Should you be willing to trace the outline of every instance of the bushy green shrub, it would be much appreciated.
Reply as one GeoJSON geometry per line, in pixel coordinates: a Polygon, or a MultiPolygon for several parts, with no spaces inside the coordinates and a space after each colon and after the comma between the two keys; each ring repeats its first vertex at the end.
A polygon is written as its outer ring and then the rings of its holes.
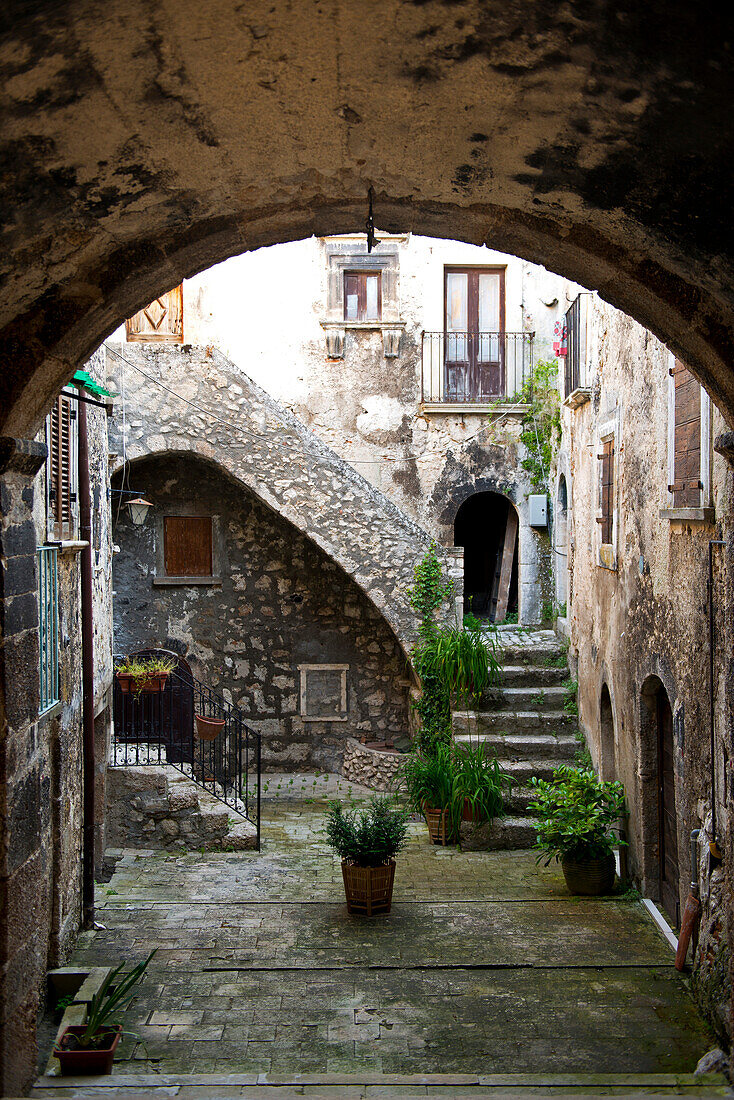
{"type": "Polygon", "coordinates": [[[621,783],[600,780],[592,771],[568,766],[562,766],[554,770],[552,781],[546,781],[533,777],[530,782],[536,794],[534,801],[529,804],[529,809],[538,816],[536,847],[540,851],[539,860],[546,856],[546,866],[552,859],[580,861],[600,858],[612,851],[615,845],[622,843],[615,835],[619,817],[626,811],[624,789],[621,783]]]}
{"type": "Polygon", "coordinates": [[[389,862],[404,847],[407,837],[407,813],[387,797],[374,797],[365,809],[360,811],[345,811],[339,802],[330,803],[326,826],[327,841],[340,858],[363,867],[375,867],[389,862]]]}

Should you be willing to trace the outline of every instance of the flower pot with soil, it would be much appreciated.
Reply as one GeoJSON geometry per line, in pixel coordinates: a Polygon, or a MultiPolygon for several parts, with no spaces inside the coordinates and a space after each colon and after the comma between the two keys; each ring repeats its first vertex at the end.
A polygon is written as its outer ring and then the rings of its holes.
{"type": "Polygon", "coordinates": [[[147,967],[155,953],[155,948],[145,960],[138,964],[126,975],[122,974],[124,963],[108,973],[89,1004],[86,1022],[80,1025],[69,1025],[61,1035],[54,1051],[63,1075],[88,1074],[111,1074],[116,1049],[123,1031],[121,1019],[117,1019],[135,996],[134,988],[143,976],[147,967]]]}
{"type": "Polygon", "coordinates": [[[613,889],[615,877],[614,847],[625,843],[615,834],[620,816],[626,812],[624,790],[621,783],[601,781],[592,770],[563,766],[555,769],[551,782],[534,778],[530,781],[537,798],[527,808],[538,816],[536,848],[540,851],[539,861],[545,856],[546,865],[554,858],[560,862],[569,891],[573,894],[595,896],[608,893],[613,889]]]}
{"type": "Polygon", "coordinates": [[[128,656],[119,661],[115,668],[115,675],[121,690],[125,694],[132,694],[138,697],[143,693],[157,693],[163,691],[169,675],[176,668],[176,661],[168,658],[128,656]]]}
{"type": "Polygon", "coordinates": [[[339,802],[331,802],[327,819],[326,832],[329,845],[341,857],[342,872],[348,912],[370,916],[390,913],[395,869],[395,856],[405,845],[407,834],[407,818],[405,812],[386,797],[374,797],[363,811],[345,811],[339,802]]]}
{"type": "Polygon", "coordinates": [[[198,739],[202,741],[213,741],[223,729],[225,724],[225,718],[213,717],[208,717],[197,714],[195,716],[196,730],[198,739]]]}

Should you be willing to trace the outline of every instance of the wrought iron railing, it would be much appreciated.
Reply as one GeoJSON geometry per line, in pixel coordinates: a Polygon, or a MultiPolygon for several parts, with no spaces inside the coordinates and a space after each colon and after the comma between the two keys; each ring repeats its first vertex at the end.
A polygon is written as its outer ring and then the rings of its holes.
{"type": "Polygon", "coordinates": [[[422,339],[421,399],[423,404],[490,404],[497,401],[518,401],[525,382],[532,384],[534,332],[423,332],[422,339]]]}
{"type": "Polygon", "coordinates": [[[39,589],[38,595],[39,617],[39,668],[40,694],[39,709],[40,713],[47,711],[59,701],[58,592],[58,552],[56,548],[44,546],[37,549],[39,589]]]}
{"type": "MultiPolygon", "coordinates": [[[[251,822],[257,830],[257,848],[260,844],[261,740],[259,734],[246,724],[239,710],[192,675],[186,667],[180,667],[169,675],[161,691],[123,691],[117,676],[114,681],[113,702],[114,725],[110,764],[114,766],[172,765],[240,816],[251,822]],[[209,726],[210,740],[203,739],[208,729],[197,718],[215,720],[216,730],[209,726]]],[[[158,651],[144,651],[140,656],[149,656],[158,651]]]]}

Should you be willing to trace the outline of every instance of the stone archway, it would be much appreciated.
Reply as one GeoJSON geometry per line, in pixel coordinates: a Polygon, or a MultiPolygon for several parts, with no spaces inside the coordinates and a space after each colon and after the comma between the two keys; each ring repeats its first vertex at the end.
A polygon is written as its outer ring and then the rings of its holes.
{"type": "Polygon", "coordinates": [[[720,23],[699,19],[679,0],[626,12],[606,0],[557,16],[540,0],[516,8],[467,0],[457,11],[379,0],[366,11],[350,0],[307,11],[308,34],[290,9],[220,0],[205,6],[181,0],[174,16],[131,0],[110,0],[100,21],[84,0],[61,6],[44,0],[30,7],[17,1],[7,14],[0,67],[7,96],[2,130],[5,171],[3,293],[0,317],[2,431],[28,437],[59,386],[120,320],[196,271],[243,250],[317,233],[353,231],[364,226],[367,186],[373,185],[379,227],[482,242],[544,264],[593,288],[655,332],[695,371],[728,416],[734,413],[734,278],[729,227],[732,71],[720,23]]]}
{"type": "Polygon", "coordinates": [[[604,682],[600,694],[599,717],[601,758],[600,765],[601,778],[605,780],[617,780],[615,729],[613,707],[608,684],[604,682]]]}

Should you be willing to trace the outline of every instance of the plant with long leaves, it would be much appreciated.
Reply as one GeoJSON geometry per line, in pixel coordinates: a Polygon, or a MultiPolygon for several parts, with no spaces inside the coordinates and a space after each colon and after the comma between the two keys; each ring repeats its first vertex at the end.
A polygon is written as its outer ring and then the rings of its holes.
{"type": "Polygon", "coordinates": [[[458,806],[454,795],[455,771],[453,746],[439,743],[434,746],[432,752],[416,751],[408,755],[396,774],[397,790],[405,792],[409,806],[413,812],[424,814],[427,808],[448,811],[448,830],[451,835],[457,834],[461,817],[461,806],[458,806]]]}
{"type": "Polygon", "coordinates": [[[513,777],[503,770],[495,754],[487,755],[484,745],[480,743],[475,746],[457,746],[454,753],[454,799],[462,813],[465,802],[469,803],[473,820],[477,822],[488,822],[497,817],[504,816],[503,789],[510,787],[514,781],[513,777]]]}
{"type": "Polygon", "coordinates": [[[78,1036],[74,1035],[70,1039],[81,1049],[93,1049],[103,1047],[108,1041],[109,1033],[122,1025],[121,1017],[124,1010],[135,996],[134,988],[140,981],[158,948],[152,950],[147,958],[139,963],[122,978],[120,976],[126,964],[122,963],[107,975],[90,1002],[84,1032],[78,1036]]]}
{"type": "Polygon", "coordinates": [[[539,851],[538,862],[545,856],[546,865],[554,858],[558,860],[567,859],[578,862],[600,858],[611,852],[615,845],[623,843],[615,834],[619,819],[626,809],[624,789],[620,782],[602,781],[591,770],[563,765],[555,769],[551,782],[533,777],[530,782],[537,796],[528,808],[538,816],[536,847],[539,851]]]}

